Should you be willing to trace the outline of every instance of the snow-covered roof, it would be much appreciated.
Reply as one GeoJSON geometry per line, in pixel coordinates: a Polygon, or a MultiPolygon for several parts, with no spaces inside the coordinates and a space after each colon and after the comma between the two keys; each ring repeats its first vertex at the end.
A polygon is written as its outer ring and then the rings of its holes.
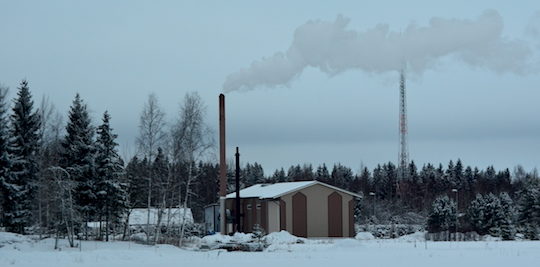
{"type": "MultiPolygon", "coordinates": [[[[346,190],[333,186],[317,181],[301,181],[299,182],[289,182],[270,184],[257,184],[240,190],[240,198],[251,198],[268,199],[277,198],[284,195],[306,188],[313,185],[319,184],[350,195],[357,197],[362,197],[355,193],[350,192],[346,190]]],[[[237,193],[232,192],[225,197],[228,198],[235,198],[237,193]]]]}
{"type": "MultiPolygon", "coordinates": [[[[185,217],[186,223],[192,223],[194,222],[192,213],[190,208],[165,208],[162,213],[161,224],[164,225],[170,224],[175,225],[179,225],[184,218],[184,212],[186,212],[185,217]]],[[[143,225],[147,224],[148,208],[137,208],[132,210],[129,216],[129,225],[143,225]]],[[[150,225],[156,225],[158,220],[158,208],[150,208],[150,225]]]]}

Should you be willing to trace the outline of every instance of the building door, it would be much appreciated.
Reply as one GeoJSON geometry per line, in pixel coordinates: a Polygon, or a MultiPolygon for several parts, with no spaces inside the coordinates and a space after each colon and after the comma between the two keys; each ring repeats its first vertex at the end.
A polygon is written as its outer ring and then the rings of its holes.
{"type": "Polygon", "coordinates": [[[343,237],[343,227],[342,204],[342,198],[340,194],[336,192],[334,192],[328,196],[328,237],[343,237]]]}
{"type": "Polygon", "coordinates": [[[354,214],[355,208],[355,200],[353,199],[352,198],[349,202],[349,216],[348,220],[349,224],[349,237],[355,237],[355,226],[354,228],[355,220],[354,214]]]}
{"type": "Polygon", "coordinates": [[[293,235],[300,237],[307,237],[307,197],[303,193],[299,192],[292,196],[292,202],[293,210],[292,208],[293,220],[293,235]]]}
{"type": "Polygon", "coordinates": [[[280,199],[279,203],[280,217],[280,230],[287,230],[286,223],[286,202],[280,199]]]}

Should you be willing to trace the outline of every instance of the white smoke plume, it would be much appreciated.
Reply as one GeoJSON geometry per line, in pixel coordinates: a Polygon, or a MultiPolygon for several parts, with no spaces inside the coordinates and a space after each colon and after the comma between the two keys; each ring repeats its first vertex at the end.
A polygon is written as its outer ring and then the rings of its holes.
{"type": "Polygon", "coordinates": [[[340,16],[333,22],[325,21],[310,21],[296,29],[293,42],[286,52],[279,52],[270,57],[254,61],[249,68],[243,69],[228,76],[223,86],[225,92],[240,90],[250,90],[260,87],[273,87],[287,84],[301,73],[308,66],[317,68],[331,76],[347,70],[354,69],[372,73],[379,73],[400,70],[406,63],[407,71],[421,74],[432,66],[441,57],[454,56],[469,65],[486,68],[499,73],[509,72],[523,74],[530,70],[532,51],[523,41],[506,39],[502,34],[503,20],[499,13],[493,10],[487,10],[475,20],[447,19],[434,17],[430,20],[429,25],[421,27],[411,23],[403,32],[391,32],[388,25],[381,24],[362,32],[346,29],[350,19],[340,16]]]}

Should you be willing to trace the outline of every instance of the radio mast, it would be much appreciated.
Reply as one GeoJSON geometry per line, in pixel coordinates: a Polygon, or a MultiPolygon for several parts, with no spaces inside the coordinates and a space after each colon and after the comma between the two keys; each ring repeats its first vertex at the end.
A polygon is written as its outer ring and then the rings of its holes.
{"type": "Polygon", "coordinates": [[[408,174],[408,168],[409,158],[407,140],[407,134],[408,130],[407,121],[406,94],[405,68],[402,68],[400,72],[400,83],[399,114],[399,151],[398,164],[397,185],[396,187],[398,198],[400,194],[400,190],[399,186],[402,181],[407,178],[408,174]]]}

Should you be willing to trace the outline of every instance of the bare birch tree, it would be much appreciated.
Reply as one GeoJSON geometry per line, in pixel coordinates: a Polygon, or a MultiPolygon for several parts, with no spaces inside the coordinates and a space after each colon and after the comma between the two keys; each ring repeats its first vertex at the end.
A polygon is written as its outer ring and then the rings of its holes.
{"type": "Polygon", "coordinates": [[[184,236],[187,214],[186,210],[189,198],[192,193],[191,188],[192,183],[198,178],[194,174],[194,170],[196,162],[209,155],[211,147],[215,146],[211,129],[205,124],[204,119],[206,111],[206,107],[203,102],[199,94],[195,92],[191,92],[186,94],[180,108],[179,119],[173,126],[171,135],[172,139],[172,154],[173,162],[177,165],[182,165],[187,166],[187,173],[183,180],[185,184],[184,186],[185,190],[183,194],[179,193],[179,205],[182,210],[182,215],[180,230],[179,244],[181,247],[184,236]]]}
{"type": "MultiPolygon", "coordinates": [[[[148,97],[147,103],[146,103],[140,116],[139,135],[136,140],[139,154],[151,162],[157,154],[158,148],[163,145],[166,139],[165,124],[165,114],[159,106],[156,95],[152,93],[148,97]]],[[[147,243],[150,243],[150,217],[152,193],[152,184],[153,174],[151,170],[148,179],[147,223],[147,243]]]]}
{"type": "Polygon", "coordinates": [[[45,137],[41,147],[39,156],[40,172],[40,183],[39,187],[41,199],[38,201],[42,201],[42,222],[45,227],[50,230],[55,221],[53,214],[57,204],[56,198],[58,197],[56,190],[58,185],[55,181],[56,177],[51,177],[52,172],[46,172],[47,169],[55,166],[59,166],[60,162],[61,141],[64,128],[64,120],[62,114],[56,111],[53,116],[48,118],[46,124],[48,127],[44,134],[45,137]]]}
{"type": "Polygon", "coordinates": [[[154,161],[152,162],[151,169],[153,173],[153,179],[155,186],[156,198],[154,203],[157,209],[155,214],[156,218],[155,232],[154,237],[154,243],[158,243],[160,236],[161,225],[163,217],[164,212],[167,207],[167,197],[170,195],[172,186],[171,185],[172,178],[171,180],[169,161],[162,149],[158,147],[158,153],[154,161]]]}
{"type": "Polygon", "coordinates": [[[75,232],[76,212],[74,205],[73,193],[75,189],[75,185],[70,176],[69,172],[62,168],[57,166],[54,166],[46,169],[54,173],[53,178],[53,187],[56,192],[54,199],[57,208],[56,213],[58,217],[55,224],[56,231],[55,244],[55,249],[58,249],[58,240],[62,231],[61,228],[65,228],[65,229],[70,247],[75,247],[74,238],[75,240],[75,232]]]}
{"type": "MultiPolygon", "coordinates": [[[[55,140],[55,136],[53,130],[53,116],[55,113],[55,106],[50,101],[48,97],[43,96],[40,103],[40,107],[38,110],[41,122],[38,131],[39,140],[38,162],[39,170],[37,183],[36,187],[37,191],[37,215],[40,239],[42,237],[44,224],[43,219],[44,215],[43,210],[43,205],[47,206],[49,204],[45,196],[45,192],[50,186],[46,172],[47,168],[51,165],[52,160],[50,156],[51,148],[55,140]]],[[[45,225],[49,221],[45,220],[45,225]]],[[[48,208],[44,209],[48,211],[48,208]]]]}

